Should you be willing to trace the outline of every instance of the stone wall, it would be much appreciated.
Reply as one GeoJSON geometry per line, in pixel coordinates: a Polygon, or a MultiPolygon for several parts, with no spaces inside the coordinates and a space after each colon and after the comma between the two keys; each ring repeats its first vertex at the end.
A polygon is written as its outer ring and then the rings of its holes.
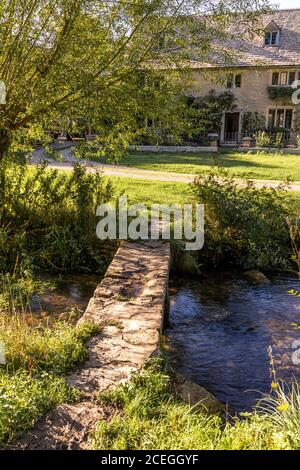
{"type": "MultiPolygon", "coordinates": [[[[280,69],[269,69],[261,67],[256,69],[239,69],[238,71],[242,76],[241,88],[233,87],[231,90],[236,98],[236,110],[241,112],[241,121],[243,113],[250,112],[255,112],[265,115],[267,124],[267,114],[269,108],[285,106],[292,106],[291,98],[282,98],[270,99],[268,93],[267,89],[272,83],[272,73],[275,71],[280,71],[280,69]]],[[[218,93],[222,93],[227,89],[224,83],[226,77],[225,73],[220,71],[214,72],[204,74],[200,72],[195,72],[194,77],[194,88],[189,91],[190,94],[197,96],[205,95],[214,89],[218,93]]],[[[300,105],[294,107],[294,122],[295,126],[300,125],[300,105]]],[[[300,64],[298,68],[293,68],[297,71],[300,70],[300,64]]]]}
{"type": "Polygon", "coordinates": [[[160,146],[140,145],[132,146],[134,145],[128,147],[130,148],[128,149],[143,152],[151,152],[155,153],[159,152],[174,153],[179,153],[186,152],[193,153],[214,152],[218,152],[218,145],[206,146],[186,146],[182,145],[174,146],[160,146]]]}

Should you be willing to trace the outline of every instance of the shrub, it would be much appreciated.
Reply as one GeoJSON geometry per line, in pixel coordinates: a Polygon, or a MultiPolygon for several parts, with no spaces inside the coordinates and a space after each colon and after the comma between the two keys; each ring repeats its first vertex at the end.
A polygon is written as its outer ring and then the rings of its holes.
{"type": "Polygon", "coordinates": [[[272,139],[270,135],[265,131],[259,131],[254,135],[256,142],[256,146],[262,148],[270,148],[272,145],[272,139]]]}
{"type": "Polygon", "coordinates": [[[89,175],[81,164],[75,164],[72,173],[47,169],[45,164],[33,167],[3,161],[0,166],[0,271],[21,272],[27,271],[36,266],[54,270],[71,270],[75,271],[102,270],[107,266],[107,259],[102,253],[102,249],[107,244],[97,239],[96,234],[96,206],[111,199],[113,192],[110,183],[105,184],[100,171],[89,175]]]}
{"type": "Polygon", "coordinates": [[[195,180],[194,191],[200,203],[205,203],[205,221],[206,225],[205,238],[205,245],[202,255],[208,262],[212,261],[216,264],[220,261],[233,263],[244,268],[256,268],[268,271],[289,270],[290,246],[289,233],[286,221],[289,211],[285,201],[285,191],[281,186],[277,190],[270,188],[258,189],[249,181],[244,189],[224,172],[217,170],[204,177],[200,176],[195,180]]]}

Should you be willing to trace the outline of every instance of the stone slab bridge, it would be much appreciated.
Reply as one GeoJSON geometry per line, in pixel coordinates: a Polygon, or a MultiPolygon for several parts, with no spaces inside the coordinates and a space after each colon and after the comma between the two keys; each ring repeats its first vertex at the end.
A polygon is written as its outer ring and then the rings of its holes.
{"type": "Polygon", "coordinates": [[[89,355],[86,363],[67,377],[67,383],[83,392],[81,402],[73,405],[65,404],[57,407],[40,420],[34,428],[18,441],[14,448],[23,449],[84,449],[88,447],[88,435],[99,420],[107,418],[95,399],[100,392],[130,379],[130,375],[141,368],[149,358],[159,350],[159,339],[163,324],[165,303],[167,296],[171,255],[169,242],[149,242],[134,243],[126,242],[121,244],[104,278],[96,290],[80,322],[93,322],[101,326],[101,333],[88,341],[89,355]]]}

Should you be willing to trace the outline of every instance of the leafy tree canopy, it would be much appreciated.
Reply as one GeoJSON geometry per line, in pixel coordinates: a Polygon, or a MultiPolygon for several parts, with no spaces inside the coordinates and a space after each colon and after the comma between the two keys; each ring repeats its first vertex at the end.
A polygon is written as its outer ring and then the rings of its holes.
{"type": "Polygon", "coordinates": [[[161,113],[165,119],[176,114],[176,109],[183,102],[174,98],[186,85],[191,54],[200,61],[213,58],[215,39],[226,39],[226,28],[238,14],[251,30],[257,16],[268,8],[268,0],[41,0],[0,0],[0,78],[6,86],[6,103],[0,106],[0,159],[9,150],[28,150],[32,141],[44,139],[46,129],[86,126],[95,130],[102,139],[102,144],[112,147],[116,144],[126,142],[141,131],[144,115],[161,113]],[[157,81],[166,85],[153,86],[157,81]]]}

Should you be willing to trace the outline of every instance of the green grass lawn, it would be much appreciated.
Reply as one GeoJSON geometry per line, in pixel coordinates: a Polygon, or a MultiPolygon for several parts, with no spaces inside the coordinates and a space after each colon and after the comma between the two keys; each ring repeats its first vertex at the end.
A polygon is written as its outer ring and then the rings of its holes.
{"type": "Polygon", "coordinates": [[[163,204],[168,204],[177,203],[182,204],[194,201],[195,197],[192,192],[191,185],[183,183],[164,182],[158,181],[152,181],[137,179],[122,178],[109,176],[110,177],[105,177],[113,183],[116,193],[119,193],[123,192],[128,198],[129,204],[141,203],[149,206],[154,203],[163,204]]]}
{"type": "MultiPolygon", "coordinates": [[[[190,185],[183,183],[164,182],[158,181],[152,181],[136,179],[131,179],[109,176],[111,177],[106,177],[113,183],[116,193],[124,192],[127,196],[130,204],[141,203],[149,206],[154,203],[165,204],[179,203],[180,204],[189,203],[196,201],[190,185]]],[[[300,211],[300,192],[292,191],[288,191],[286,196],[292,210],[300,211]]]]}
{"type": "Polygon", "coordinates": [[[132,152],[128,154],[121,160],[120,164],[149,170],[156,170],[166,172],[173,172],[187,174],[206,173],[210,171],[212,165],[219,163],[233,175],[243,178],[264,179],[284,180],[289,177],[296,181],[300,181],[300,155],[260,154],[240,153],[236,151],[224,151],[217,154],[212,153],[192,154],[184,153],[180,154],[160,153],[150,153],[132,152]]]}

